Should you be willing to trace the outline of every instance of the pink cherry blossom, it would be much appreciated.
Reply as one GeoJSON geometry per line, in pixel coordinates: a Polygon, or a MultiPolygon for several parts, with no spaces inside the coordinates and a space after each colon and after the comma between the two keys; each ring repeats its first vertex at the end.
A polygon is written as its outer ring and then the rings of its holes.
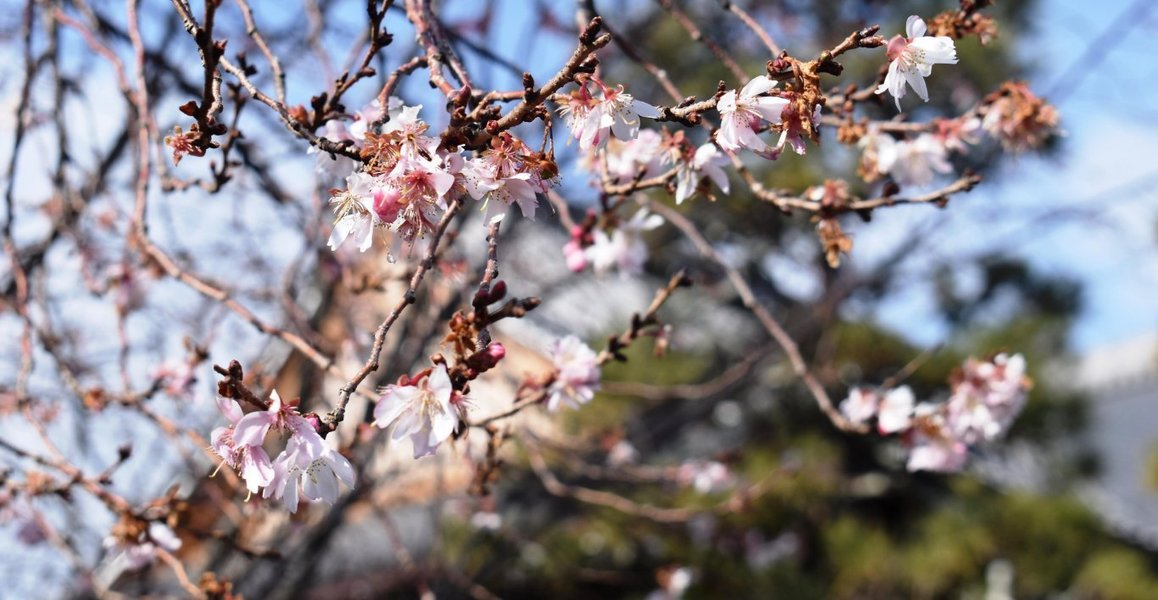
{"type": "Polygon", "coordinates": [[[946,418],[949,427],[957,437],[970,444],[994,440],[1006,431],[1025,404],[1028,381],[1025,375],[1026,363],[1021,354],[1010,357],[1001,353],[991,361],[981,361],[971,358],[963,365],[961,379],[954,387],[953,392],[946,404],[946,418]]]}
{"type": "Polygon", "coordinates": [[[766,156],[771,150],[755,131],[763,122],[772,123],[780,123],[783,110],[789,103],[788,99],[764,95],[776,86],[777,82],[765,76],[758,76],[746,84],[740,91],[730,90],[723,95],[716,104],[721,117],[721,125],[715,140],[722,149],[735,152],[745,147],[766,156]]]}
{"type": "Polygon", "coordinates": [[[440,363],[425,377],[409,385],[387,385],[374,410],[375,425],[383,429],[395,424],[391,439],[397,440],[409,435],[413,445],[414,459],[433,454],[441,443],[448,439],[458,425],[460,417],[455,401],[455,393],[446,366],[440,363]]]}
{"type": "Polygon", "coordinates": [[[269,484],[275,474],[269,456],[261,445],[261,441],[252,445],[237,443],[235,439],[235,426],[244,417],[241,409],[234,400],[218,397],[217,404],[222,413],[230,422],[229,426],[216,428],[211,433],[211,449],[222,458],[223,464],[239,471],[250,493],[256,493],[260,488],[269,484]]]}
{"type": "Polygon", "coordinates": [[[921,403],[915,410],[917,424],[912,430],[909,441],[910,447],[907,468],[910,472],[921,470],[943,472],[952,472],[961,470],[964,466],[968,455],[968,446],[952,434],[945,425],[943,417],[938,407],[927,403],[921,403]]]}
{"type": "Polygon", "coordinates": [[[568,269],[573,272],[578,273],[586,269],[588,262],[585,249],[583,248],[578,240],[573,239],[564,244],[563,251],[568,269]]]}
{"type": "Polygon", "coordinates": [[[591,77],[590,81],[600,89],[601,94],[598,98],[590,94],[587,81],[583,82],[577,91],[572,93],[567,103],[561,107],[560,111],[574,138],[578,140],[582,150],[602,147],[612,134],[620,140],[636,139],[640,128],[640,117],[655,118],[659,117],[659,111],[655,106],[636,100],[620,86],[610,88],[597,78],[591,77]]]}
{"type": "Polygon", "coordinates": [[[885,80],[876,90],[876,94],[881,94],[887,91],[893,95],[898,109],[901,110],[900,99],[906,94],[906,83],[925,101],[930,100],[924,79],[930,75],[933,64],[957,64],[957,58],[953,40],[945,36],[925,36],[926,28],[925,22],[919,16],[913,15],[908,18],[906,24],[906,38],[898,35],[888,42],[887,55],[891,61],[885,80]]]}
{"type": "Polygon", "coordinates": [[[505,133],[493,139],[491,146],[478,157],[465,162],[461,170],[464,188],[475,200],[485,200],[486,218],[489,223],[501,221],[510,205],[518,205],[524,217],[534,220],[538,201],[538,194],[544,193],[556,183],[558,175],[543,165],[554,164],[540,153],[533,152],[521,141],[505,133]]]}
{"type": "Polygon", "coordinates": [[[275,389],[271,394],[268,410],[250,413],[240,418],[234,426],[233,441],[237,444],[249,446],[258,446],[262,444],[265,437],[271,428],[279,431],[302,434],[308,431],[317,434],[312,425],[292,406],[283,403],[275,389]]]}
{"type": "Polygon", "coordinates": [[[576,336],[569,335],[556,341],[550,349],[550,356],[556,370],[555,376],[548,390],[547,409],[555,412],[564,402],[576,409],[592,400],[600,385],[601,374],[596,353],[576,336]]]}

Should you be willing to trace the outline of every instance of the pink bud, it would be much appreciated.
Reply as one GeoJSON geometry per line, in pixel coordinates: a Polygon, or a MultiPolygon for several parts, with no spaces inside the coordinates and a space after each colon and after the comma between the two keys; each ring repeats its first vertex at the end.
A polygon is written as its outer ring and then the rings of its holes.
{"type": "Polygon", "coordinates": [[[487,355],[493,360],[493,365],[505,357],[505,348],[500,342],[493,342],[487,346],[486,351],[487,355]]]}
{"type": "Polygon", "coordinates": [[[566,243],[563,247],[563,252],[565,256],[567,267],[573,272],[578,273],[583,271],[587,266],[587,257],[585,252],[577,241],[573,240],[566,243]]]}

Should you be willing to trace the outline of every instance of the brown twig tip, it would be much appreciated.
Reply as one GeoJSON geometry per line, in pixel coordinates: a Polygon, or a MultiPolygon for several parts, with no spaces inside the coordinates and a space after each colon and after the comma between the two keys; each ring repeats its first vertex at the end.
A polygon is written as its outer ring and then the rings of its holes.
{"type": "Polygon", "coordinates": [[[606,34],[600,36],[599,32],[603,24],[602,16],[594,16],[580,35],[580,40],[583,45],[590,47],[601,47],[610,41],[610,36],[606,34]],[[602,44],[598,43],[601,38],[607,38],[602,44]]]}

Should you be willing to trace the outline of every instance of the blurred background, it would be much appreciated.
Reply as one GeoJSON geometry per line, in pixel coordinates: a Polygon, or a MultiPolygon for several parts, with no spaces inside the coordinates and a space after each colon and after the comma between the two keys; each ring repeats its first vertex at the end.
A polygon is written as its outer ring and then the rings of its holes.
{"type": "MultiPolygon", "coordinates": [[[[671,345],[660,359],[645,338],[604,371],[604,390],[582,410],[520,420],[493,482],[473,469],[487,440],[477,437],[420,464],[385,439],[366,452],[366,485],[336,506],[278,520],[235,506],[236,482],[206,479],[215,465],[192,437],[175,442],[167,421],[204,435],[219,424],[212,365],[239,359],[256,387],[301,397],[305,410],[327,409],[337,387],[313,363],[140,259],[125,241],[126,216],[132,209],[132,116],[112,68],[54,10],[90,25],[127,65],[132,59],[120,2],[14,4],[0,19],[0,145],[15,258],[31,267],[39,346],[28,385],[35,403],[17,402],[14,391],[22,355],[11,258],[1,267],[0,354],[0,437],[27,449],[43,449],[28,420],[42,421],[59,451],[95,474],[111,463],[126,441],[135,449],[111,480],[118,493],[144,504],[176,485],[184,505],[181,561],[229,581],[247,598],[445,597],[802,598],[1158,598],[1158,135],[1158,64],[1152,60],[1158,13],[1148,1],[1002,1],[985,10],[1000,28],[990,44],[961,40],[958,66],[938,66],[929,80],[932,102],[904,101],[911,121],[956,115],[1007,80],[1020,80],[1060,110],[1062,134],[1041,149],[1010,154],[990,142],[954,159],[954,169],[980,172],[985,183],[946,206],[900,206],[841,221],[855,245],[837,270],[828,267],[807,214],[784,215],[742,192],[680,205],[789,330],[834,399],[855,385],[878,385],[902,372],[920,399],[943,397],[950,372],[968,356],[1007,351],[1025,354],[1034,383],[1029,403],[1006,440],[977,453],[961,474],[908,473],[898,441],[833,429],[718,270],[669,226],[649,232],[646,274],[637,279],[569,273],[561,249],[569,234],[549,211],[505,229],[503,275],[514,294],[542,296],[542,307],[497,334],[514,352],[479,410],[502,405],[525,372],[542,368],[541,352],[555,337],[575,332],[597,349],[680,268],[697,284],[664,307],[671,345]],[[47,65],[29,87],[30,108],[23,114],[26,38],[47,65]],[[140,407],[92,397],[145,388],[169,374],[140,407]],[[577,490],[599,491],[630,501],[618,509],[577,490]],[[15,158],[11,141],[20,127],[27,137],[15,158]]],[[[380,315],[394,302],[408,266],[328,251],[328,190],[342,183],[314,174],[314,160],[265,107],[250,105],[239,116],[230,182],[212,186],[221,156],[187,157],[175,167],[161,145],[151,197],[150,233],[171,254],[223,286],[261,318],[301,332],[346,368],[359,366],[380,315]]],[[[722,79],[731,89],[742,85],[674,19],[666,1],[444,0],[439,11],[458,51],[481,88],[517,91],[523,70],[545,82],[575,49],[576,10],[601,13],[621,44],[601,51],[602,77],[657,105],[667,97],[626,50],[662,67],[683,94],[707,97],[722,79]]],[[[164,565],[138,574],[112,569],[101,545],[115,517],[81,492],[74,497],[4,498],[0,508],[0,598],[180,594],[164,565]]],[[[366,10],[357,2],[308,1],[283,5],[255,3],[255,16],[285,68],[288,104],[305,104],[360,55],[366,10]]],[[[907,15],[931,16],[956,6],[948,2],[740,2],[792,56],[809,57],[869,23],[887,36],[902,33],[907,15]]],[[[440,317],[456,309],[455,283],[471,286],[484,248],[480,216],[469,210],[457,243],[412,321],[392,338],[376,385],[393,381],[438,348],[440,317]]],[[[154,116],[162,133],[189,120],[176,108],[200,93],[197,53],[168,2],[140,6],[154,116]]],[[[838,144],[832,127],[806,155],[749,161],[761,181],[797,191],[833,178],[848,179],[857,195],[874,193],[856,174],[860,151],[838,144]]],[[[715,0],[673,2],[755,77],[769,58],[759,39],[715,0]]],[[[562,188],[576,218],[599,203],[576,152],[556,129],[562,188]]],[[[419,72],[397,91],[437,130],[447,123],[442,100],[419,72]]],[[[374,66],[387,74],[414,53],[413,29],[397,9],[385,21],[397,38],[374,66]]],[[[258,56],[236,6],[226,2],[217,25],[230,50],[258,56]]],[[[883,50],[848,54],[842,81],[871,82],[885,60],[883,50]]],[[[378,93],[381,76],[346,97],[351,113],[378,93]]],[[[28,465],[19,457],[0,451],[6,479],[28,465]]],[[[874,120],[897,114],[888,99],[867,109],[874,120]]],[[[268,71],[256,57],[258,85],[273,87],[268,71]]]]}

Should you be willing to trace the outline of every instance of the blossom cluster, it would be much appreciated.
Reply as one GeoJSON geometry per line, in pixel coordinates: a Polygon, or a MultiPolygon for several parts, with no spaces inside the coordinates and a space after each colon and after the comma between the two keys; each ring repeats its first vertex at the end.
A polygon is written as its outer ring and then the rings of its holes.
{"type": "Polygon", "coordinates": [[[964,467],[969,449],[999,438],[1010,426],[1024,406],[1030,382],[1026,374],[1026,362],[1021,355],[999,354],[991,360],[968,359],[952,379],[951,393],[947,400],[940,403],[924,402],[916,403],[911,388],[903,386],[885,391],[855,387],[840,407],[842,414],[851,422],[865,424],[875,419],[877,430],[883,435],[900,434],[909,452],[907,466],[909,470],[956,471],[964,467]]]}
{"type": "Polygon", "coordinates": [[[355,473],[349,461],[341,454],[329,446],[318,432],[314,419],[301,415],[294,406],[282,402],[274,390],[267,409],[245,414],[235,400],[218,397],[218,407],[231,424],[211,432],[211,449],[222,458],[222,465],[238,470],[250,493],[261,491],[264,498],[280,500],[287,510],[296,513],[300,496],[311,502],[334,503],[338,497],[340,481],[352,488],[355,481],[355,473]],[[285,439],[284,449],[272,461],[264,448],[268,437],[285,439]]]}
{"type": "Polygon", "coordinates": [[[338,159],[319,152],[319,170],[330,175],[345,173],[345,188],[333,190],[330,204],[335,213],[335,223],[328,244],[334,251],[350,238],[363,253],[371,247],[376,231],[384,229],[394,233],[390,254],[396,255],[403,244],[410,247],[434,229],[451,203],[467,195],[485,203],[489,222],[500,220],[511,205],[518,205],[524,216],[533,219],[538,200],[536,195],[546,192],[557,181],[557,169],[550,155],[531,149],[515,137],[505,133],[495,137],[488,148],[468,160],[461,148],[445,149],[436,137],[428,135],[429,125],[418,117],[422,106],[407,106],[392,96],[384,108],[377,100],[356,113],[353,122],[328,121],[324,133],[329,140],[351,142],[362,160],[362,168],[349,159],[338,159]]]}

